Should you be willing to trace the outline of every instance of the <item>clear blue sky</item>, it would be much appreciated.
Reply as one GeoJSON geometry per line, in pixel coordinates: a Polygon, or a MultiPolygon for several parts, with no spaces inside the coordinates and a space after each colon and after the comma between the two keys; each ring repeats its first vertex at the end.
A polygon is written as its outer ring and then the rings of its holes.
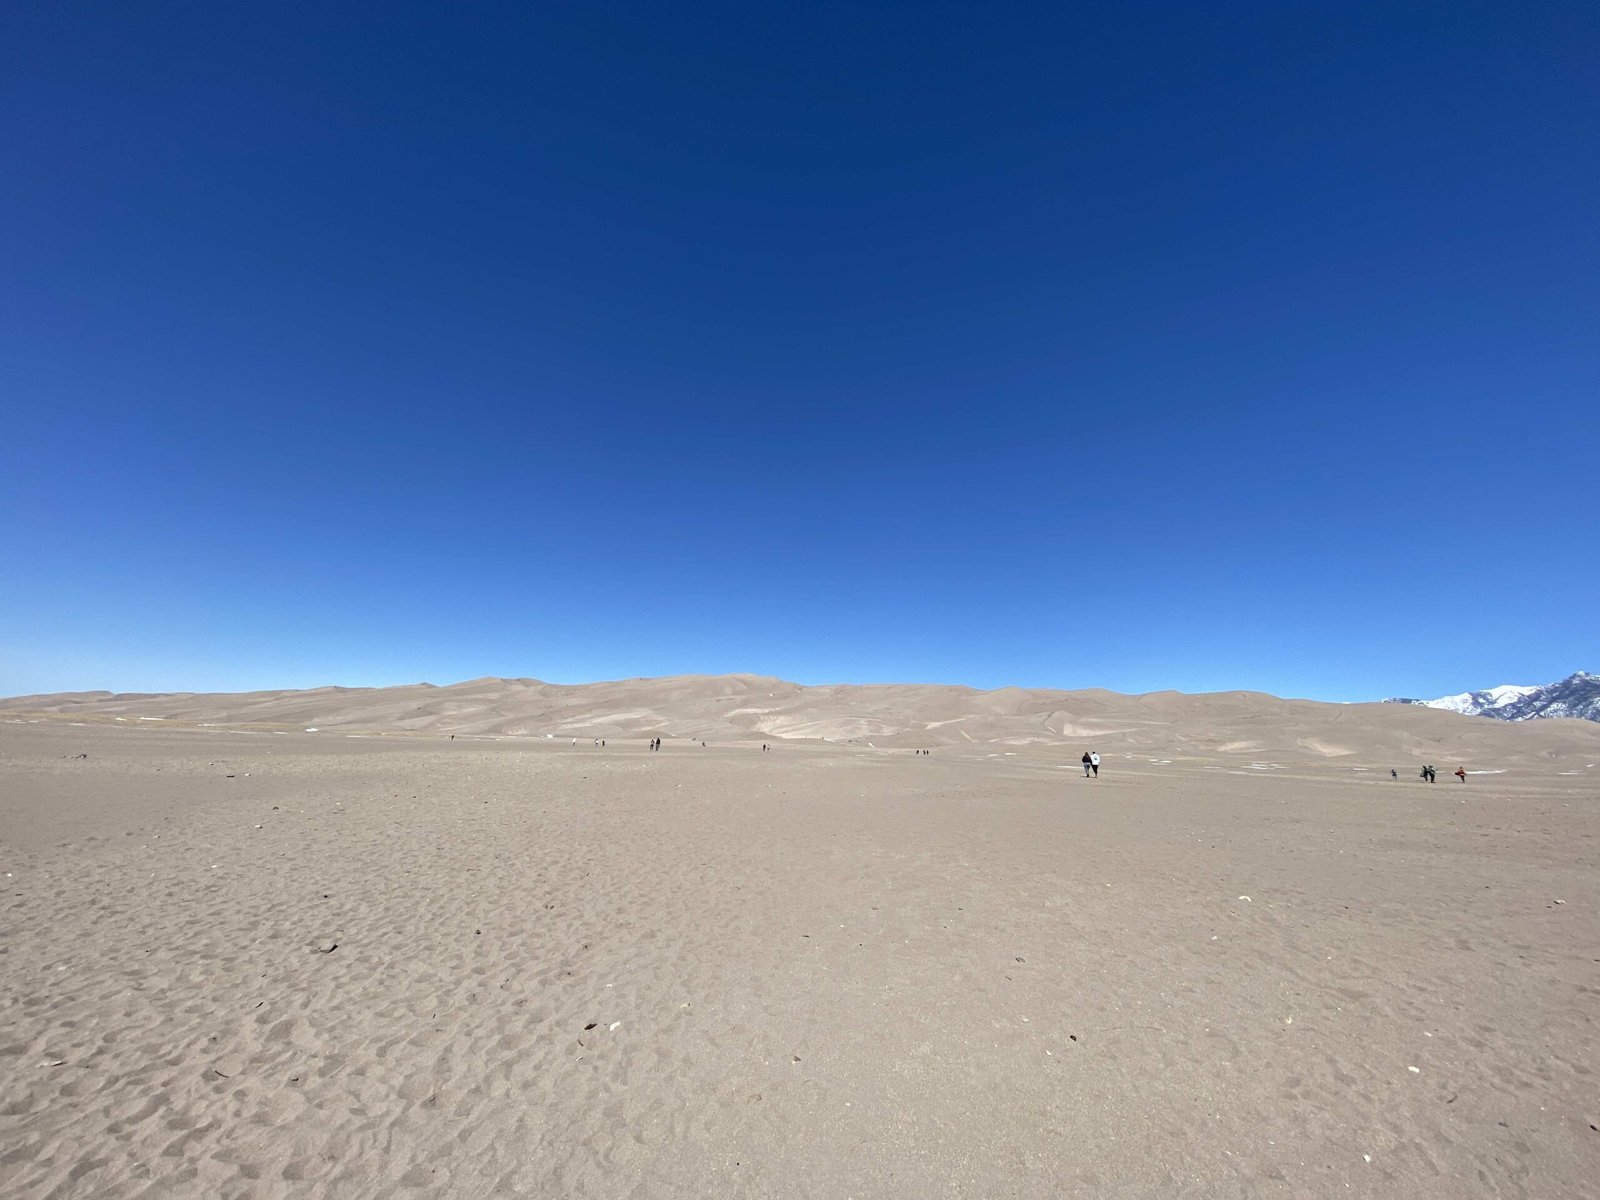
{"type": "Polygon", "coordinates": [[[1600,336],[1600,11],[1594,4],[1194,4],[42,4],[10,6],[0,27],[0,690],[221,689],[530,675],[558,681],[745,670],[796,679],[1201,690],[1245,687],[1332,700],[1424,695],[1600,668],[1600,336]]]}

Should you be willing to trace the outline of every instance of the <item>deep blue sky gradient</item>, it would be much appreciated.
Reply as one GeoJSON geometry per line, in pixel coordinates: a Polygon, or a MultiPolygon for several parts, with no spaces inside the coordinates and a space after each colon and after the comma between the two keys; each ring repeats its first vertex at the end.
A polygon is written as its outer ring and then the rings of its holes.
{"type": "Polygon", "coordinates": [[[1142,690],[1252,688],[1329,700],[1424,695],[1600,668],[1600,527],[1595,500],[1600,438],[1600,10],[1591,4],[757,5],[60,4],[12,7],[0,29],[0,694],[73,688],[232,689],[532,675],[555,680],[749,670],[805,681],[927,681],[1142,690]]]}

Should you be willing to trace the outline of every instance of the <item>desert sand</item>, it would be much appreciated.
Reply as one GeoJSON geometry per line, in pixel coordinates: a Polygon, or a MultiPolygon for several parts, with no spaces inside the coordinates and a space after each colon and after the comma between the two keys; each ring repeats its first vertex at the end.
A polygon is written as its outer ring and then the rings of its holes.
{"type": "Polygon", "coordinates": [[[1070,705],[1031,693],[838,700],[819,714],[761,680],[713,710],[683,712],[635,687],[608,726],[578,712],[556,740],[549,716],[487,715],[470,694],[445,697],[472,733],[404,726],[361,693],[276,699],[273,718],[320,732],[250,730],[262,709],[161,699],[18,701],[0,717],[0,1192],[8,1197],[566,1196],[981,1197],[1594,1196],[1600,1170],[1595,1014],[1600,1011],[1598,727],[1523,728],[1425,710],[1221,699],[1115,697],[1070,705]],[[791,706],[769,718],[846,741],[774,741],[725,710],[791,706]],[[1438,785],[1414,780],[1407,748],[1438,762],[1438,785]],[[1084,780],[1076,758],[1092,745],[1106,757],[1100,779],[1084,780]],[[1445,776],[1460,759],[1499,775],[1445,776]],[[650,754],[643,729],[660,726],[667,744],[650,754]]]}
{"type": "Polygon", "coordinates": [[[816,740],[886,749],[949,745],[1003,752],[1031,746],[1059,752],[1065,744],[1148,754],[1167,759],[1325,761],[1355,765],[1459,762],[1490,771],[1515,766],[1579,771],[1600,759],[1600,722],[1546,720],[1514,725],[1414,706],[1322,703],[1241,691],[1194,695],[1171,692],[1125,695],[1097,689],[1066,691],[1009,687],[986,691],[951,685],[804,686],[761,675],[672,677],[560,686],[532,679],[485,678],[442,687],[427,683],[383,688],[328,688],[236,694],[156,694],[70,693],[0,699],[0,715],[45,714],[74,720],[128,724],[166,722],[197,727],[284,731],[419,733],[568,739],[663,737],[715,741],[816,740]]]}

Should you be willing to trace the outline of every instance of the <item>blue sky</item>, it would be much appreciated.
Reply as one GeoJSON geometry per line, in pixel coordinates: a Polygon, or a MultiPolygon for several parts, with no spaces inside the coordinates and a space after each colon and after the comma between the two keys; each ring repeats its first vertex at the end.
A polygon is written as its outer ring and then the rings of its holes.
{"type": "Polygon", "coordinates": [[[916,681],[1190,691],[1248,688],[1335,700],[1438,693],[1597,669],[1600,214],[1600,11],[1590,4],[995,5],[58,5],[8,11],[0,54],[0,691],[233,689],[530,675],[557,681],[744,670],[809,682],[916,681]]]}

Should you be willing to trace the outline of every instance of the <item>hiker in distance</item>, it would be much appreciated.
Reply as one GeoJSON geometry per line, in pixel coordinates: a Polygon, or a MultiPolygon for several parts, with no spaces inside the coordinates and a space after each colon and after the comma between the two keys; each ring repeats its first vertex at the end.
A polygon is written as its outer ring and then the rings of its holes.
{"type": "Polygon", "coordinates": [[[1095,778],[1098,777],[1100,762],[1100,757],[1097,751],[1091,751],[1089,757],[1090,764],[1095,778]]]}
{"type": "Polygon", "coordinates": [[[1091,776],[1092,760],[1090,753],[1086,751],[1083,755],[1081,760],[1085,779],[1091,776]]]}

